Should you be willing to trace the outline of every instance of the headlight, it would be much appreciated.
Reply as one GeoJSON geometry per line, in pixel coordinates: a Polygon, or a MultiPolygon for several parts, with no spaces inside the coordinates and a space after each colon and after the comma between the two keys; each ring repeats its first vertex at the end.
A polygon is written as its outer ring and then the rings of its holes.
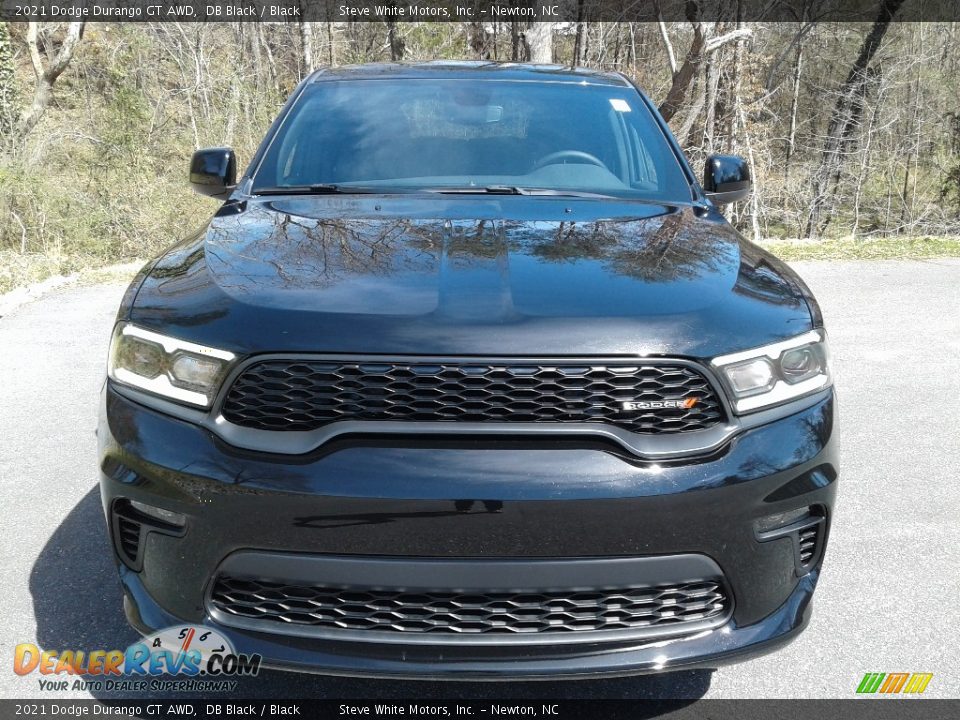
{"type": "Polygon", "coordinates": [[[815,330],[789,340],[754,349],[715,358],[712,363],[720,372],[734,402],[734,410],[740,414],[757,410],[782,403],[830,387],[832,380],[828,365],[828,355],[825,331],[815,330]]]}
{"type": "Polygon", "coordinates": [[[107,373],[116,382],[175,400],[202,407],[209,407],[231,362],[235,357],[233,353],[179,340],[128,324],[119,324],[113,334],[107,373]]]}

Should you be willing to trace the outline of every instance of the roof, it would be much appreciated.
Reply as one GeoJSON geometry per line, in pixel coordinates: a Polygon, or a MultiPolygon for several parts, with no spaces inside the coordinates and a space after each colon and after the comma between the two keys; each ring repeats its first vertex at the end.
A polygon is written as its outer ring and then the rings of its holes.
{"type": "Polygon", "coordinates": [[[575,68],[559,65],[542,65],[522,63],[479,61],[431,61],[408,63],[383,63],[339,66],[318,69],[309,80],[315,82],[349,79],[472,79],[540,82],[558,82],[620,86],[629,86],[628,81],[620,74],[585,68],[575,68]]]}

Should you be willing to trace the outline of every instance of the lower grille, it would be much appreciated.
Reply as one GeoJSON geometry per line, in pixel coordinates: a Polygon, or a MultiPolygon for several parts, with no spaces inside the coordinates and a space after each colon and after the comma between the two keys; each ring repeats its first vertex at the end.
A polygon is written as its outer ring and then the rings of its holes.
{"type": "Polygon", "coordinates": [[[229,615],[261,621],[265,630],[270,624],[295,625],[331,630],[375,631],[416,635],[509,635],[619,631],[671,626],[682,632],[684,625],[719,619],[729,612],[729,601],[720,581],[700,581],[687,583],[590,591],[462,593],[443,591],[415,591],[340,588],[275,582],[220,574],[210,595],[213,608],[229,615]]]}
{"type": "Polygon", "coordinates": [[[310,431],[340,420],[450,422],[605,423],[643,434],[679,433],[707,429],[726,419],[720,400],[705,376],[692,365],[676,361],[636,362],[625,361],[569,360],[531,363],[448,359],[382,362],[307,358],[261,360],[246,367],[227,390],[221,413],[229,422],[243,427],[277,431],[310,431]]]}

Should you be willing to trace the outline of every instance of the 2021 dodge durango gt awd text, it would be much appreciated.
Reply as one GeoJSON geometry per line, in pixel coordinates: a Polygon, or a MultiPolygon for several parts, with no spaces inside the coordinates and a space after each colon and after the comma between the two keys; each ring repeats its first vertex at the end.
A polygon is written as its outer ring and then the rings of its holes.
{"type": "Polygon", "coordinates": [[[730,155],[708,157],[701,185],[650,101],[621,75],[551,67],[481,63],[365,66],[319,71],[300,83],[240,179],[230,149],[198,150],[189,169],[193,187],[224,202],[203,228],[144,267],[123,299],[112,341],[99,433],[102,496],[131,624],[144,633],[187,621],[217,629],[242,653],[260,653],[265,665],[335,674],[460,678],[595,676],[714,666],[784,645],[807,624],[829,530],[837,480],[834,397],[820,310],[802,281],[778,260],[740,237],[716,207],[745,197],[752,186],[746,163],[730,155]]]}

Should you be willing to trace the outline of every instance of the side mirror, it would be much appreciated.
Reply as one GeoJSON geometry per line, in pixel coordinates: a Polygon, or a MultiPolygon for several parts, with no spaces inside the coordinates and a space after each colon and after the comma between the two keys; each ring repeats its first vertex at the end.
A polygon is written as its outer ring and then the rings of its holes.
{"type": "Polygon", "coordinates": [[[707,158],[704,169],[703,186],[707,197],[715,204],[722,205],[742,200],[749,196],[752,189],[752,183],[749,166],[743,158],[729,155],[712,155],[707,158]]]}
{"type": "Polygon", "coordinates": [[[189,180],[194,190],[199,194],[214,197],[223,196],[232,191],[236,183],[236,158],[232,149],[220,147],[202,149],[195,152],[192,157],[190,167],[189,180]]]}

